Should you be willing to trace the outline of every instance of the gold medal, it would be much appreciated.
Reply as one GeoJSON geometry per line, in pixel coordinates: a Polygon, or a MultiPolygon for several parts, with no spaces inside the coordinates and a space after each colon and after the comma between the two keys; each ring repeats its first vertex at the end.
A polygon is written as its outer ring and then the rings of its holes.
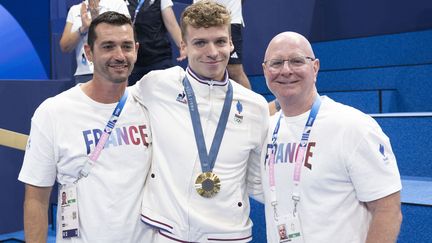
{"type": "Polygon", "coordinates": [[[217,175],[211,172],[204,172],[198,176],[195,182],[195,186],[197,193],[203,197],[210,198],[214,197],[220,190],[220,180],[217,176],[217,175]]]}

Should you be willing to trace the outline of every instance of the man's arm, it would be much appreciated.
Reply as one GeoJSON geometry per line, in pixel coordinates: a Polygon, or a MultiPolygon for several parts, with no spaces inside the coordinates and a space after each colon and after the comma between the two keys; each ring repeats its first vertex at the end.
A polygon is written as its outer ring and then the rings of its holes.
{"type": "Polygon", "coordinates": [[[257,127],[253,127],[254,133],[258,140],[258,145],[255,149],[251,151],[250,156],[248,161],[247,180],[247,188],[249,196],[261,203],[264,203],[264,191],[262,183],[261,166],[267,150],[267,134],[269,127],[269,113],[268,109],[267,104],[263,98],[262,104],[259,104],[261,108],[253,113],[260,114],[255,117],[259,118],[254,122],[257,127]]]}
{"type": "Polygon", "coordinates": [[[60,42],[60,46],[62,51],[65,52],[72,52],[75,48],[79,41],[81,37],[81,34],[79,33],[80,29],[76,31],[72,32],[72,30],[71,32],[72,26],[74,24],[67,22],[64,29],[60,42]]]}
{"type": "Polygon", "coordinates": [[[372,220],[369,229],[367,237],[366,243],[392,243],[396,242],[399,233],[400,227],[402,220],[401,205],[400,200],[400,192],[396,192],[383,198],[373,201],[366,203],[368,209],[372,214],[372,220]]]}
{"type": "Polygon", "coordinates": [[[261,203],[264,203],[264,193],[261,180],[261,173],[260,162],[261,154],[259,153],[261,150],[257,151],[252,151],[249,158],[247,170],[246,185],[247,190],[250,197],[261,203]]]}
{"type": "Polygon", "coordinates": [[[37,243],[46,242],[47,238],[48,222],[48,216],[49,200],[52,188],[53,187],[38,187],[26,184],[25,189],[24,212],[24,225],[25,239],[27,243],[37,243]]]}
{"type": "Polygon", "coordinates": [[[177,61],[181,61],[185,59],[186,55],[185,54],[181,52],[180,48],[181,44],[181,31],[177,21],[173,10],[171,6],[167,7],[162,10],[162,18],[165,26],[167,30],[176,44],[179,50],[180,55],[181,56],[177,57],[177,61]]]}

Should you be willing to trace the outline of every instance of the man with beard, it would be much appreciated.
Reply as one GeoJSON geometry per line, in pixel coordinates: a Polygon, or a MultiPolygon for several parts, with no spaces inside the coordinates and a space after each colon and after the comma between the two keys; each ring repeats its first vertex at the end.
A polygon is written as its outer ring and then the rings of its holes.
{"type": "Polygon", "coordinates": [[[57,178],[59,186],[59,195],[68,194],[68,203],[62,205],[59,197],[56,242],[78,242],[83,243],[106,242],[144,242],[145,229],[139,219],[140,207],[137,203],[142,197],[144,183],[149,167],[150,137],[149,124],[145,110],[128,94],[127,81],[136,60],[138,46],[130,19],[124,15],[114,12],[107,12],[100,15],[91,22],[88,35],[88,43],[84,46],[87,57],[94,63],[94,75],[90,81],[76,86],[54,97],[45,100],[37,109],[32,119],[31,130],[23,165],[18,179],[26,184],[24,208],[24,227],[26,242],[46,242],[47,234],[49,200],[52,188],[57,178]]]}

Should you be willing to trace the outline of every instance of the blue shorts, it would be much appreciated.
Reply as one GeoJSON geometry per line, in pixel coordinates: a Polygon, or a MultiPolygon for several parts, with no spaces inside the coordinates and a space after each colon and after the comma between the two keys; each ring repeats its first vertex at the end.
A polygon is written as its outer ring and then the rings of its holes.
{"type": "Polygon", "coordinates": [[[242,25],[240,24],[231,24],[231,33],[233,45],[234,45],[234,49],[231,53],[231,55],[228,64],[242,64],[242,41],[243,43],[242,36],[242,25]]]}

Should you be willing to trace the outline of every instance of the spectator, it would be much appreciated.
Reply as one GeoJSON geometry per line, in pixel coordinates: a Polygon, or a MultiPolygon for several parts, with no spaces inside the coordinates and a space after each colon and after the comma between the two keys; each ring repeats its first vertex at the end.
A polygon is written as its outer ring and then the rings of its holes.
{"type": "MultiPolygon", "coordinates": [[[[181,32],[172,8],[173,4],[172,0],[128,0],[128,8],[134,22],[139,44],[138,57],[135,67],[129,79],[129,84],[130,86],[134,84],[146,74],[150,71],[169,68],[173,66],[172,59],[172,54],[171,43],[167,35],[167,31],[168,31],[176,44],[178,48],[180,48],[181,38],[181,32]]],[[[181,55],[176,59],[180,61],[186,57],[181,55]]]]}
{"type": "Polygon", "coordinates": [[[83,83],[92,79],[93,69],[93,64],[88,59],[84,50],[84,45],[87,41],[87,34],[91,21],[98,16],[98,15],[107,11],[115,11],[129,16],[127,6],[123,0],[86,0],[81,3],[74,5],[70,8],[66,19],[66,23],[64,29],[60,42],[60,47],[63,52],[70,52],[75,51],[77,67],[74,76],[76,83],[83,83]]]}

